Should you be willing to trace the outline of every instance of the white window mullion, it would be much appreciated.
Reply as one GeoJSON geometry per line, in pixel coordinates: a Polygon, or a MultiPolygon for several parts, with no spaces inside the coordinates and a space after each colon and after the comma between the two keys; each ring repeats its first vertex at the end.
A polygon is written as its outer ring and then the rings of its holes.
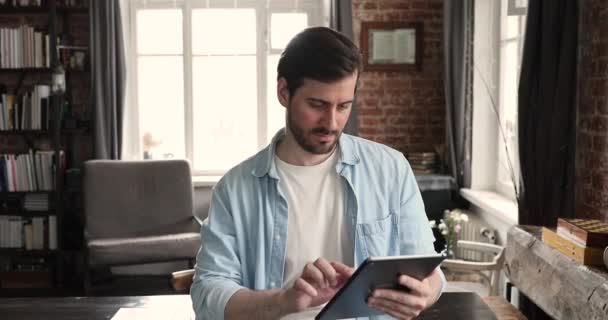
{"type": "Polygon", "coordinates": [[[140,134],[139,113],[138,90],[138,72],[139,58],[137,49],[137,25],[136,23],[137,11],[141,8],[134,5],[129,10],[131,22],[129,31],[132,39],[129,53],[135,69],[135,72],[127,72],[127,77],[131,80],[130,94],[128,98],[130,102],[130,107],[133,110],[129,135],[133,138],[131,139],[133,155],[129,155],[136,160],[143,159],[143,152],[140,134]]]}
{"type": "Polygon", "coordinates": [[[192,8],[190,2],[186,1],[183,14],[183,32],[184,54],[183,58],[184,64],[184,112],[184,119],[185,123],[184,128],[185,140],[186,144],[185,147],[186,157],[192,161],[193,161],[194,157],[193,145],[194,141],[193,132],[193,83],[192,52],[192,23],[191,19],[192,15],[192,8]]]}
{"type": "Polygon", "coordinates": [[[257,62],[257,80],[258,84],[257,93],[258,101],[257,105],[258,115],[257,119],[258,127],[257,133],[258,143],[258,149],[262,149],[267,143],[268,110],[267,101],[267,71],[268,35],[268,22],[267,3],[259,2],[256,7],[257,33],[256,58],[257,62]]]}

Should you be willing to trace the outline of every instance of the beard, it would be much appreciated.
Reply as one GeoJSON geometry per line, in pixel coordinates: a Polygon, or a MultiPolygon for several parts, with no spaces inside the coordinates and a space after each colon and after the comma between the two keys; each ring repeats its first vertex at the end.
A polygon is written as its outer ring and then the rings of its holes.
{"type": "Polygon", "coordinates": [[[292,113],[290,112],[291,106],[287,110],[287,117],[288,127],[299,146],[309,153],[318,155],[323,154],[327,154],[333,151],[342,133],[342,130],[330,130],[324,127],[318,127],[308,130],[299,126],[293,117],[292,113]],[[333,141],[321,142],[315,142],[312,136],[316,134],[333,135],[334,137],[333,141]]]}

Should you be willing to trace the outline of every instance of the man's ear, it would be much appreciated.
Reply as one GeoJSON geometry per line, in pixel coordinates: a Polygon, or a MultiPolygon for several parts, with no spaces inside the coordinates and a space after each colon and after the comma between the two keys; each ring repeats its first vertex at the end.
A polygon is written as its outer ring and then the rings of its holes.
{"type": "Polygon", "coordinates": [[[289,98],[290,98],[288,86],[287,82],[285,78],[282,77],[278,79],[277,84],[277,96],[279,101],[281,105],[287,108],[289,104],[289,98]]]}

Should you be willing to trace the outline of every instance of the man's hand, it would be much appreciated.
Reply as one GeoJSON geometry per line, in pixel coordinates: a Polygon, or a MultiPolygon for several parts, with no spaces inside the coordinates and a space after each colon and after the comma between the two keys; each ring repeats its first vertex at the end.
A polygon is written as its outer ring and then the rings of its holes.
{"type": "Polygon", "coordinates": [[[288,289],[281,294],[281,307],[285,310],[284,314],[294,313],[302,311],[309,307],[317,306],[329,301],[353,273],[354,269],[338,262],[329,262],[322,258],[318,258],[315,262],[307,264],[304,268],[301,276],[294,283],[293,287],[288,289]]]}
{"type": "Polygon", "coordinates": [[[398,319],[408,320],[416,317],[424,310],[434,303],[440,292],[442,284],[438,269],[435,269],[429,276],[421,281],[411,277],[404,275],[399,276],[398,283],[410,289],[408,292],[399,291],[391,289],[376,289],[372,291],[368,299],[368,305],[392,316],[398,319]]]}

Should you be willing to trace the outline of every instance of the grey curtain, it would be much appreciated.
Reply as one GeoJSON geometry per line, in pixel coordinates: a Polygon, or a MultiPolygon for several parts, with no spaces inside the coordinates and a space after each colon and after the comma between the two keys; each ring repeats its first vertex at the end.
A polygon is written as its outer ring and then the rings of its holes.
{"type": "MultiPolygon", "coordinates": [[[[352,0],[331,0],[330,5],[330,27],[335,30],[342,32],[352,40],[354,41],[353,34],[352,7],[352,0]]],[[[344,132],[353,135],[358,135],[358,107],[357,109],[356,98],[352,106],[351,114],[345,126],[344,132]]]]}
{"type": "Polygon", "coordinates": [[[120,16],[119,0],[109,0],[105,1],[90,1],[90,28],[92,91],[92,116],[96,159],[120,159],[121,145],[122,116],[125,100],[125,84],[126,79],[125,60],[125,52],[123,42],[123,33],[120,16]]]}
{"type": "Polygon", "coordinates": [[[462,0],[460,1],[443,1],[443,29],[444,59],[444,88],[446,112],[446,129],[447,159],[449,169],[452,175],[456,180],[459,187],[471,187],[471,150],[472,128],[472,103],[473,25],[474,9],[473,0],[462,0]]]}
{"type": "Polygon", "coordinates": [[[520,164],[522,177],[521,194],[519,206],[519,223],[544,226],[556,226],[557,218],[571,216],[574,212],[574,164],[576,129],[576,108],[575,101],[576,93],[578,13],[577,1],[565,0],[554,0],[550,1],[530,0],[528,6],[528,12],[518,95],[518,117],[520,164]]]}
{"type": "MultiPolygon", "coordinates": [[[[578,2],[570,0],[530,0],[528,4],[528,12],[518,95],[518,121],[521,176],[519,207],[519,224],[547,226],[555,226],[559,217],[572,217],[574,213],[574,179],[576,122],[576,78],[577,68],[578,2]]],[[[520,301],[520,307],[528,319],[551,319],[543,311],[522,295],[520,301]]]]}

